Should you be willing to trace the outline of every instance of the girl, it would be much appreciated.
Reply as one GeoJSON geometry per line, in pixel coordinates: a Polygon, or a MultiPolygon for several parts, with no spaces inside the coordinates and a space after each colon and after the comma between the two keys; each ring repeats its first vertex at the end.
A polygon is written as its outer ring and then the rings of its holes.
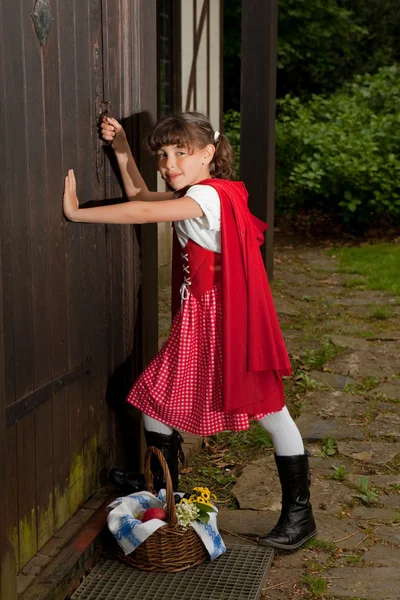
{"type": "MultiPolygon", "coordinates": [[[[251,419],[256,419],[271,436],[282,490],[282,511],[278,523],[270,533],[259,540],[259,544],[293,550],[317,533],[310,502],[308,460],[299,431],[285,406],[282,377],[291,374],[291,368],[280,330],[259,248],[266,225],[250,214],[247,205],[247,193],[243,183],[231,180],[233,151],[226,137],[213,129],[208,119],[199,113],[184,113],[163,118],[153,129],[147,139],[147,148],[157,155],[159,172],[172,192],[160,193],[149,191],[134,162],[122,126],[114,119],[106,118],[102,125],[102,138],[113,143],[127,198],[135,201],[111,206],[79,209],[74,172],[70,170],[65,180],[64,213],[68,219],[78,222],[129,224],[173,222],[174,232],[173,277],[173,323],[168,341],[132,387],[126,400],[142,411],[147,444],[156,446],[163,452],[169,465],[175,489],[178,483],[178,457],[181,439],[175,427],[204,437],[225,430],[237,431],[247,429],[251,419]]],[[[115,483],[141,485],[132,475],[113,469],[110,474],[115,483]]],[[[156,485],[162,487],[162,474],[158,471],[156,485]]]]}

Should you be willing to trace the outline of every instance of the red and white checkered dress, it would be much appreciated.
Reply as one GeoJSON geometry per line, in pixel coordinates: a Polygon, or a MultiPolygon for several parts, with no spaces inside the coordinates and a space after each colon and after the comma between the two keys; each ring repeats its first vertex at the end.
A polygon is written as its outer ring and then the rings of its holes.
{"type": "MultiPolygon", "coordinates": [[[[181,309],[176,313],[168,340],[154,359],[137,380],[128,394],[127,401],[147,415],[177,429],[197,435],[206,436],[227,430],[237,431],[247,429],[250,419],[261,419],[265,414],[250,415],[222,412],[222,316],[220,254],[207,248],[213,245],[208,226],[208,237],[198,218],[175,223],[179,238],[179,226],[181,226],[186,244],[182,251],[183,268],[185,276],[182,292],[181,309]]],[[[212,230],[218,231],[220,223],[215,223],[215,211],[211,203],[204,202],[204,186],[196,185],[185,193],[200,203],[212,230]],[[201,188],[200,199],[195,197],[197,188],[201,188]]]]}
{"type": "Polygon", "coordinates": [[[182,303],[182,309],[175,316],[169,338],[158,354],[138,379],[130,391],[127,400],[147,415],[175,428],[198,435],[207,436],[226,430],[243,430],[249,428],[249,418],[259,419],[266,415],[255,415],[224,413],[221,408],[222,400],[222,332],[221,287],[218,283],[198,300],[188,291],[186,299],[182,303]]]}

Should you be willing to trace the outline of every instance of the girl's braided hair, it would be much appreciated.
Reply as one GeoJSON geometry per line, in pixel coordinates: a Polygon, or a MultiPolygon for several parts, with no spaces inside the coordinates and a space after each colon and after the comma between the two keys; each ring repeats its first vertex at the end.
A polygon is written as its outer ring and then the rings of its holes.
{"type": "Polygon", "coordinates": [[[231,179],[235,177],[235,172],[233,167],[234,151],[228,139],[224,134],[220,133],[216,141],[214,138],[215,132],[208,118],[203,114],[196,112],[186,112],[173,114],[162,118],[153,128],[148,135],[145,141],[146,148],[150,153],[155,154],[162,146],[175,145],[181,147],[186,146],[192,150],[195,148],[203,148],[209,144],[213,144],[216,150],[212,161],[210,164],[210,173],[212,177],[223,179],[231,179]]]}

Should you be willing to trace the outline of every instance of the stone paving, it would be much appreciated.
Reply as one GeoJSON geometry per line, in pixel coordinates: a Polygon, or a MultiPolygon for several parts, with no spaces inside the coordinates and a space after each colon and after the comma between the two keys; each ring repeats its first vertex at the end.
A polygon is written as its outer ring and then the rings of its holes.
{"type": "MultiPolygon", "coordinates": [[[[288,401],[311,455],[312,482],[312,500],[318,527],[318,539],[295,553],[277,553],[263,596],[265,600],[344,598],[355,600],[398,600],[400,596],[400,441],[400,302],[389,293],[352,288],[352,276],[339,273],[338,258],[329,257],[324,249],[315,247],[300,248],[284,243],[276,250],[273,290],[282,328],[289,352],[305,375],[287,383],[288,401]],[[312,364],[328,348],[332,355],[322,364],[312,364]],[[386,307],[385,319],[377,311],[377,307],[386,307]]],[[[244,469],[233,490],[239,510],[220,510],[220,526],[252,543],[257,535],[270,529],[277,519],[280,507],[280,491],[271,450],[263,458],[255,460],[244,469]]]]}

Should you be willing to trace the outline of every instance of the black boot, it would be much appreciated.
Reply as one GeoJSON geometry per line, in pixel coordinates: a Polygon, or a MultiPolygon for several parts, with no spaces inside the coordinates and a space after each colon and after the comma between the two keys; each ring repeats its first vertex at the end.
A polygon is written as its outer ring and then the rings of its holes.
{"type": "Polygon", "coordinates": [[[148,489],[146,487],[144,476],[138,473],[126,472],[116,468],[110,468],[107,475],[108,480],[112,485],[126,494],[131,494],[148,489]]]}
{"type": "MultiPolygon", "coordinates": [[[[174,493],[178,491],[179,479],[179,458],[184,465],[184,454],[182,448],[183,438],[175,428],[172,434],[168,435],[145,430],[145,435],[147,446],[155,446],[161,451],[165,458],[169,468],[174,493]]],[[[159,461],[156,456],[152,456],[151,461],[151,470],[153,474],[153,483],[155,491],[158,492],[161,488],[165,487],[163,472],[159,461]]]]}
{"type": "MultiPolygon", "coordinates": [[[[183,437],[175,430],[169,435],[153,432],[145,430],[145,435],[147,446],[155,446],[162,452],[167,462],[170,472],[174,491],[177,491],[179,478],[178,457],[184,464],[184,454],[182,448],[183,437]]],[[[143,475],[135,473],[127,472],[114,468],[108,471],[108,481],[117,488],[127,493],[133,493],[147,489],[143,475]]],[[[154,455],[151,459],[151,470],[153,474],[153,482],[156,493],[163,487],[165,487],[162,469],[160,463],[154,455]]]]}
{"type": "Polygon", "coordinates": [[[312,512],[312,507],[310,501],[310,474],[308,456],[304,454],[295,456],[275,456],[277,467],[282,489],[282,508],[279,521],[272,531],[258,541],[260,545],[282,549],[293,550],[299,547],[309,539],[316,535],[316,526],[312,512]]]}

